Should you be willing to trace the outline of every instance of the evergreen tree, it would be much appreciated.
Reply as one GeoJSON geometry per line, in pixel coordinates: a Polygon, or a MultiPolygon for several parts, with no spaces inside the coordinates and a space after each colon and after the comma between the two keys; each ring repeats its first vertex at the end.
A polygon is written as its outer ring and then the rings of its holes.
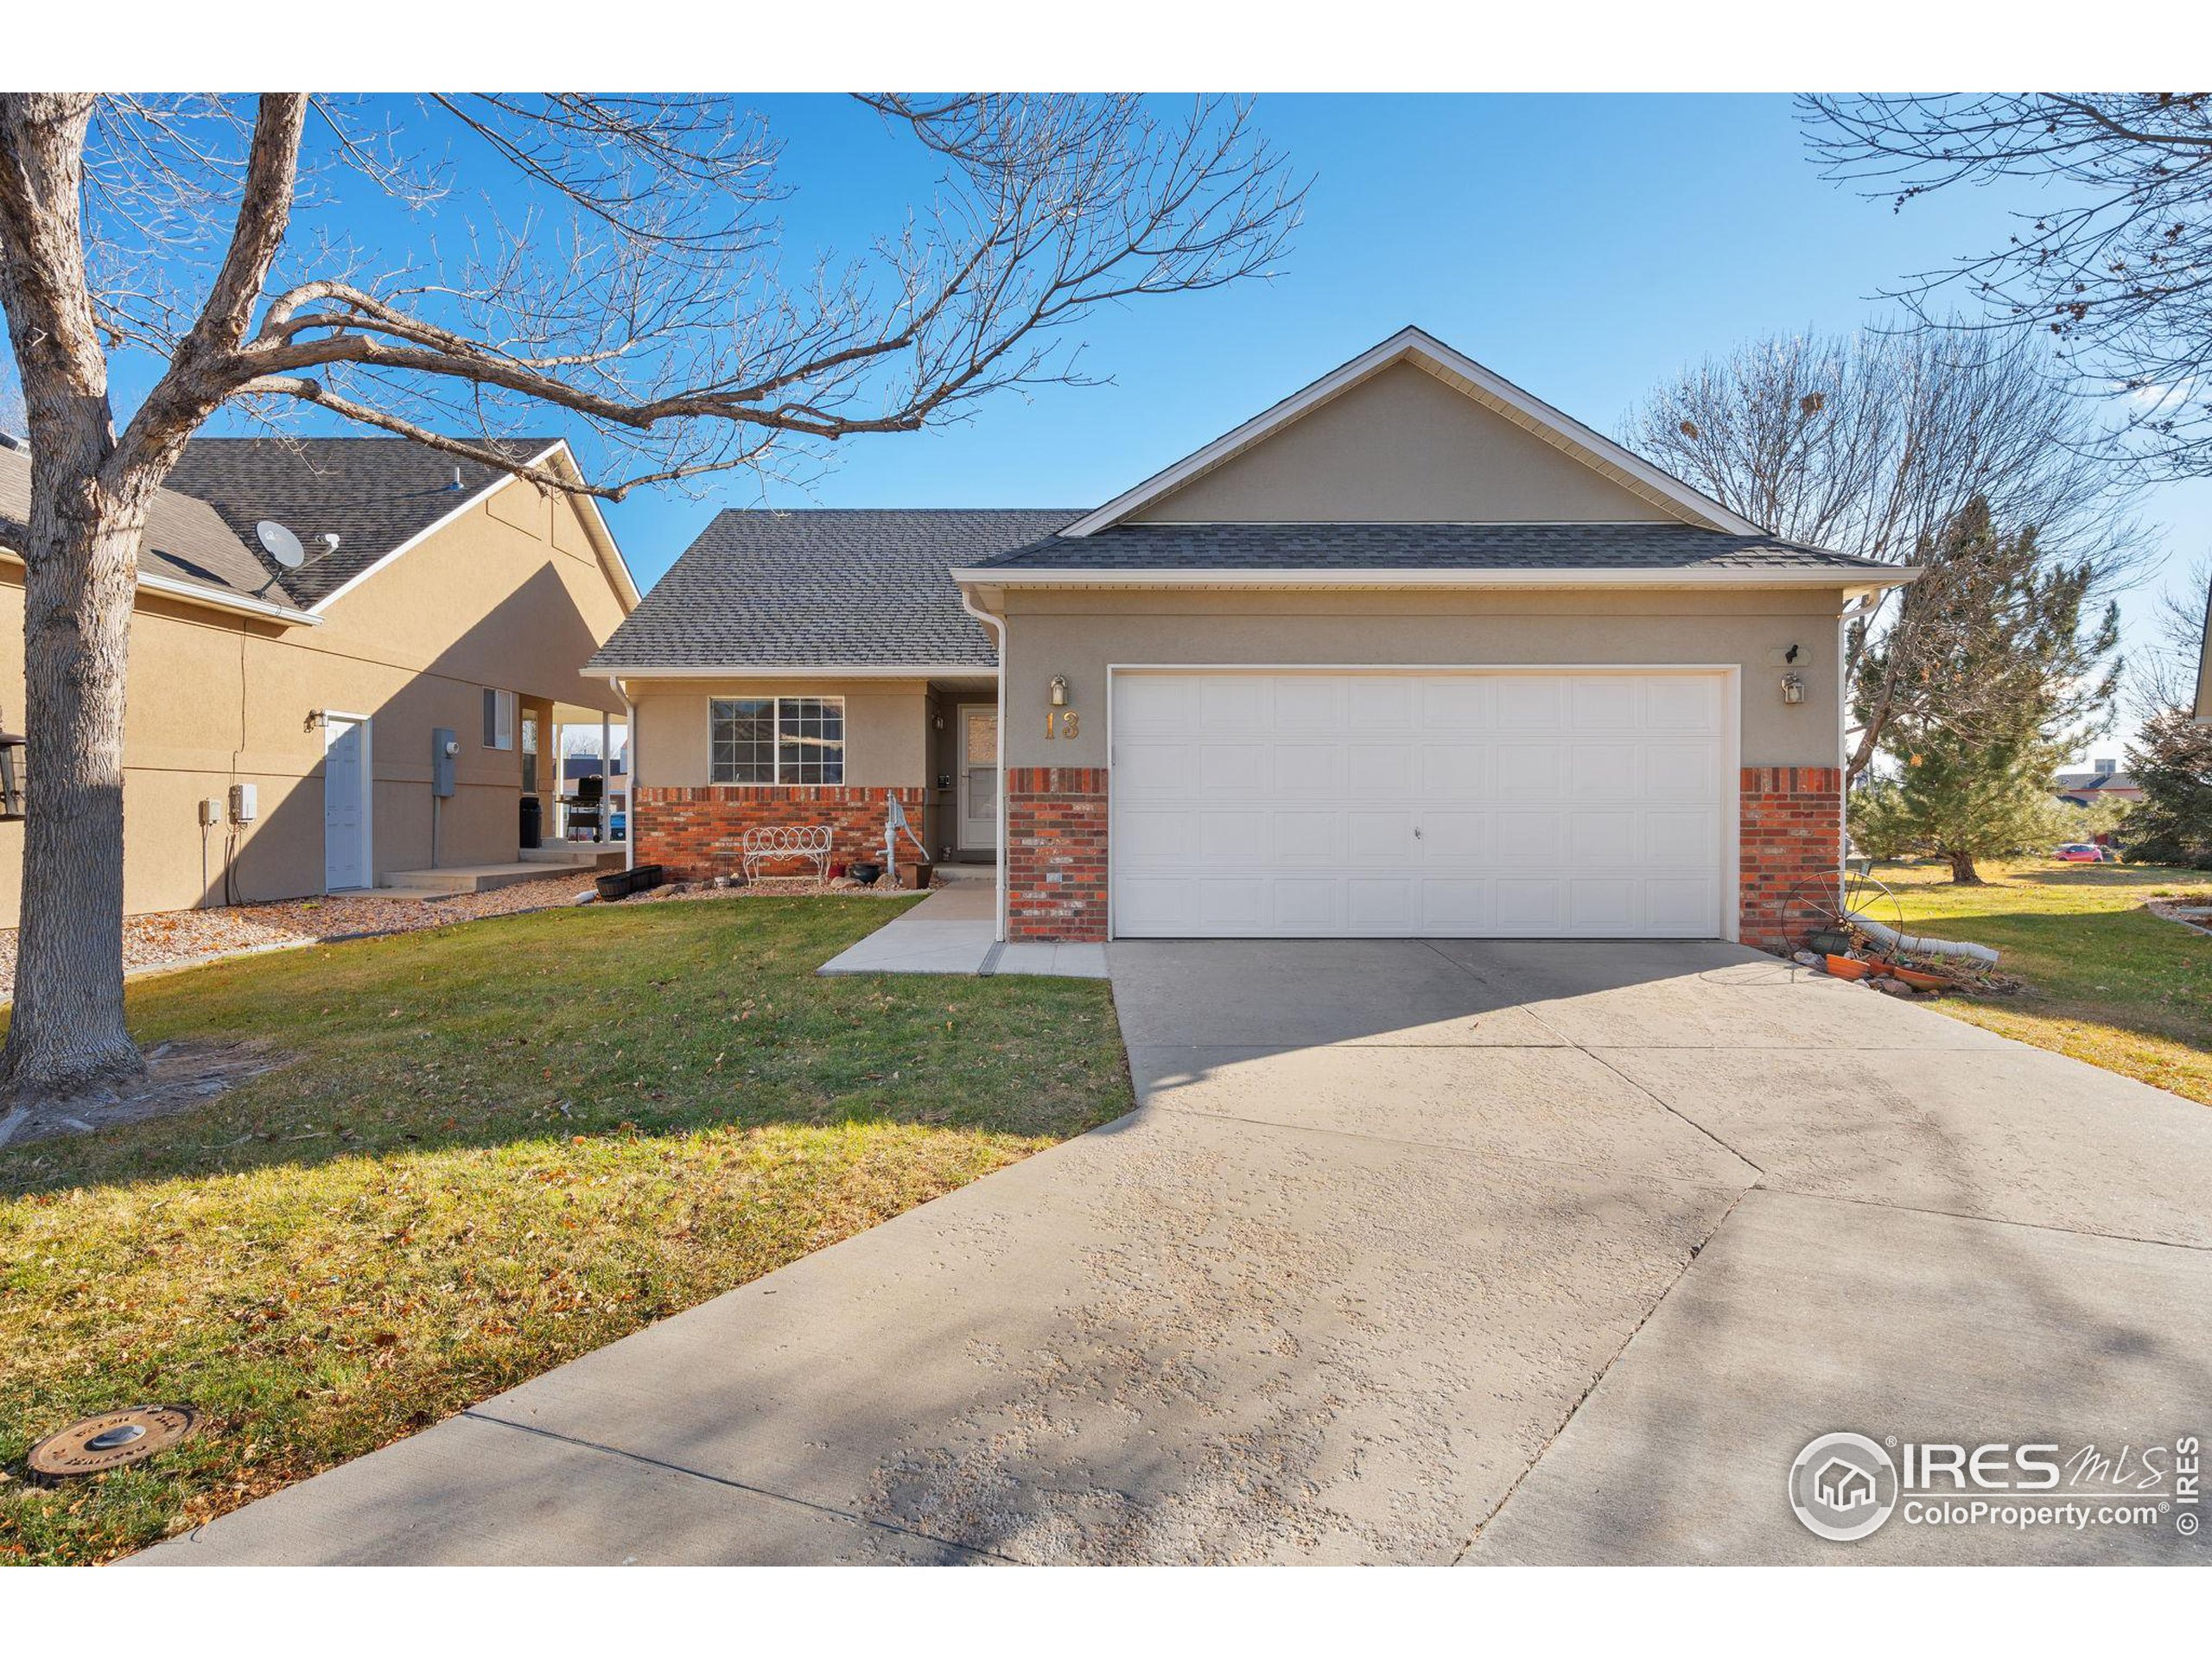
{"type": "Polygon", "coordinates": [[[2130,858],[2212,870],[2212,725],[2194,723],[2186,709],[2171,707],[2150,717],[2143,727],[2139,742],[2128,750],[2128,768],[2145,794],[2128,819],[2130,858]]]}
{"type": "MultiPolygon", "coordinates": [[[[2118,672],[2116,606],[2086,620],[2096,575],[2089,563],[2053,563],[2039,550],[2032,525],[2008,532],[1997,524],[1986,501],[1977,497],[1920,549],[1924,577],[1906,590],[1896,629],[1916,639],[1913,696],[1889,721],[1881,743],[1892,778],[1857,807],[1853,820],[1892,845],[1916,844],[1950,860],[1955,883],[1979,884],[1976,859],[2018,850],[2049,836],[2056,822],[2050,779],[2059,762],[2106,724],[2118,672]]],[[[1887,637],[1868,645],[1853,686],[1861,710],[1894,681],[1887,637]]]]}

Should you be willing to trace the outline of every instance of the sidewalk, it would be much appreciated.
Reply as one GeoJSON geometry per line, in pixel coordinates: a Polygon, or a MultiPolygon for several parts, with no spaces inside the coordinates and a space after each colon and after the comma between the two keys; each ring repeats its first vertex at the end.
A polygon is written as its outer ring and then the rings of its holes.
{"type": "Polygon", "coordinates": [[[1099,944],[997,943],[995,938],[995,886],[987,868],[978,877],[963,873],[917,906],[854,944],[817,970],[823,975],[887,973],[973,975],[1007,974],[1096,978],[1107,977],[1104,946],[1099,944]]]}

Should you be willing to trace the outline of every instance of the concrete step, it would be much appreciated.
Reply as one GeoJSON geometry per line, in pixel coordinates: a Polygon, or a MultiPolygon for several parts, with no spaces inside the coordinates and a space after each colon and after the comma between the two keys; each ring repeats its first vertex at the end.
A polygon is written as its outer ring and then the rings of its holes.
{"type": "Polygon", "coordinates": [[[624,848],[621,842],[604,843],[550,842],[538,848],[520,849],[518,856],[522,861],[570,867],[585,871],[612,869],[624,868],[624,848]]]}
{"type": "Polygon", "coordinates": [[[410,898],[483,892],[529,881],[543,880],[563,874],[567,867],[539,861],[518,862],[385,872],[378,876],[378,896],[397,892],[398,895],[410,898]]]}

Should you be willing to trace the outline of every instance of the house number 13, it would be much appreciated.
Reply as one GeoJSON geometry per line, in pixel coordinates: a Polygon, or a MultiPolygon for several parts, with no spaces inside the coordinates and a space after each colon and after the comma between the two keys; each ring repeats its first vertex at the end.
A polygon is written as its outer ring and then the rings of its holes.
{"type": "Polygon", "coordinates": [[[1075,739],[1079,734],[1079,718],[1077,711],[1071,709],[1061,711],[1048,711],[1045,728],[1045,737],[1048,741],[1056,738],[1075,739]]]}

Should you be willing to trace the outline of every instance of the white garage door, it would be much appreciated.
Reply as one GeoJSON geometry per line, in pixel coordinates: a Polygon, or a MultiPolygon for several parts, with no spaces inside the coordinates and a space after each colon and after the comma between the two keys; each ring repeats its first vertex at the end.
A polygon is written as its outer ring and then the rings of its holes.
{"type": "Polygon", "coordinates": [[[1109,898],[1116,937],[1718,937],[1735,800],[1726,676],[1709,671],[1243,672],[1116,670],[1111,694],[1109,898]]]}

